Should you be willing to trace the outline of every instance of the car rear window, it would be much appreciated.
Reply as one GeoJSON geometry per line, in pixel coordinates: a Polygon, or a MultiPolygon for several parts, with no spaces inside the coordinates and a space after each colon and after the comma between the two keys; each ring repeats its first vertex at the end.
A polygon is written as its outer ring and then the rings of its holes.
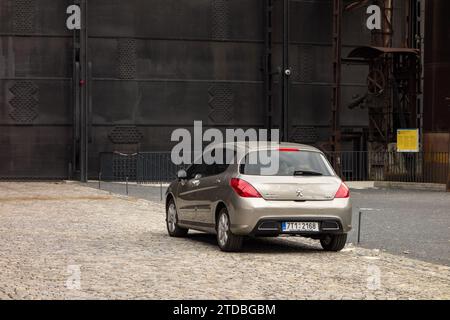
{"type": "MultiPolygon", "coordinates": [[[[320,152],[301,151],[283,151],[270,153],[271,161],[279,161],[278,170],[270,175],[278,176],[311,175],[331,176],[335,175],[333,170],[327,159],[320,152]]],[[[262,168],[270,168],[270,164],[263,164],[261,159],[267,159],[267,151],[258,151],[254,151],[247,154],[245,158],[241,161],[240,168],[240,173],[247,175],[262,175],[262,168]],[[265,154],[260,155],[261,152],[265,154]]]]}

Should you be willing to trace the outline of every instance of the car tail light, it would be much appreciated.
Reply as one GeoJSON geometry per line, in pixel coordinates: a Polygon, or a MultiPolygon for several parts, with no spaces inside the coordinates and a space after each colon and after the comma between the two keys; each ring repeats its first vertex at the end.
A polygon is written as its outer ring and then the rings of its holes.
{"type": "Polygon", "coordinates": [[[350,196],[349,188],[348,187],[345,183],[341,183],[341,184],[337,192],[336,193],[335,198],[349,198],[350,196]]]}
{"type": "Polygon", "coordinates": [[[278,151],[283,152],[299,152],[300,150],[296,148],[281,148],[279,149],[278,150],[278,151]]]}
{"type": "Polygon", "coordinates": [[[245,181],[241,179],[236,178],[232,178],[230,182],[231,187],[232,187],[239,196],[247,198],[259,198],[263,197],[260,194],[252,185],[245,181]]]}

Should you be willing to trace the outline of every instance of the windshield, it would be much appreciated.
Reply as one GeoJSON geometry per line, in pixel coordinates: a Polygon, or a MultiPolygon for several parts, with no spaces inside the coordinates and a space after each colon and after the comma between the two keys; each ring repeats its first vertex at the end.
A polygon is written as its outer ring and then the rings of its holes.
{"type": "MultiPolygon", "coordinates": [[[[275,174],[269,174],[273,176],[331,176],[335,175],[331,166],[323,154],[317,152],[301,151],[302,150],[286,152],[282,151],[272,153],[271,158],[271,162],[278,161],[278,169],[275,174]]],[[[270,166],[261,163],[260,159],[265,159],[264,155],[260,156],[260,152],[267,154],[267,151],[253,151],[247,154],[247,155],[242,161],[240,167],[240,173],[246,175],[261,175],[262,169],[270,166]],[[255,164],[255,159],[257,160],[255,164]]]]}

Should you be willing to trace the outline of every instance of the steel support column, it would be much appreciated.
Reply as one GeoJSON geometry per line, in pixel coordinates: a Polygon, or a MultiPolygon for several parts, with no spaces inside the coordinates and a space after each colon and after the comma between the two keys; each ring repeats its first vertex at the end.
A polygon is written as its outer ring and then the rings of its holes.
{"type": "Polygon", "coordinates": [[[342,13],[343,13],[341,0],[333,0],[333,37],[332,41],[333,59],[333,83],[332,92],[331,137],[331,150],[335,155],[332,160],[336,170],[340,175],[340,158],[339,153],[341,150],[340,144],[341,140],[340,113],[341,95],[341,53],[342,41],[341,37],[342,13]]]}
{"type": "Polygon", "coordinates": [[[282,81],[282,110],[281,115],[282,141],[289,141],[289,126],[288,119],[289,97],[289,79],[290,75],[289,62],[289,43],[290,39],[289,32],[289,16],[290,12],[289,7],[289,0],[283,0],[283,38],[282,61],[282,75],[281,73],[282,81]]]}
{"type": "Polygon", "coordinates": [[[88,118],[89,114],[88,110],[89,102],[87,81],[88,79],[88,67],[89,63],[88,54],[88,26],[87,22],[88,12],[88,5],[87,0],[81,0],[81,16],[80,49],[80,67],[81,71],[80,90],[80,148],[79,156],[80,158],[79,162],[80,166],[80,182],[87,182],[88,178],[88,118]]]}
{"type": "MultiPolygon", "coordinates": [[[[72,97],[73,119],[72,142],[72,159],[70,165],[71,172],[69,174],[71,179],[75,179],[75,177],[79,171],[79,153],[80,131],[80,59],[80,30],[73,29],[72,50],[72,97]]],[[[80,1],[78,0],[73,3],[80,6],[80,1]]]]}
{"type": "Polygon", "coordinates": [[[269,134],[268,136],[270,139],[270,130],[272,129],[273,123],[273,72],[272,68],[273,46],[273,0],[265,0],[264,12],[265,22],[265,32],[264,36],[265,42],[264,65],[263,71],[264,71],[265,98],[266,120],[266,129],[269,130],[269,134]]]}

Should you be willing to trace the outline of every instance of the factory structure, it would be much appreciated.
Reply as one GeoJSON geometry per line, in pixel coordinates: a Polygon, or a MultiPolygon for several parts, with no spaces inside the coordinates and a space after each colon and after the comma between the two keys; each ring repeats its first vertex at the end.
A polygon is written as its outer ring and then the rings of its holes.
{"type": "Polygon", "coordinates": [[[396,150],[398,129],[418,129],[420,152],[450,152],[450,1],[446,0],[0,0],[0,179],[75,179],[84,181],[99,174],[103,154],[113,153],[166,152],[172,149],[171,134],[177,128],[193,129],[194,121],[202,121],[204,128],[255,128],[280,129],[282,140],[314,145],[329,153],[336,168],[342,165],[341,152],[367,152],[365,169],[370,173],[387,169],[370,155],[396,150]],[[368,28],[369,6],[380,8],[380,28],[368,28]]]}

